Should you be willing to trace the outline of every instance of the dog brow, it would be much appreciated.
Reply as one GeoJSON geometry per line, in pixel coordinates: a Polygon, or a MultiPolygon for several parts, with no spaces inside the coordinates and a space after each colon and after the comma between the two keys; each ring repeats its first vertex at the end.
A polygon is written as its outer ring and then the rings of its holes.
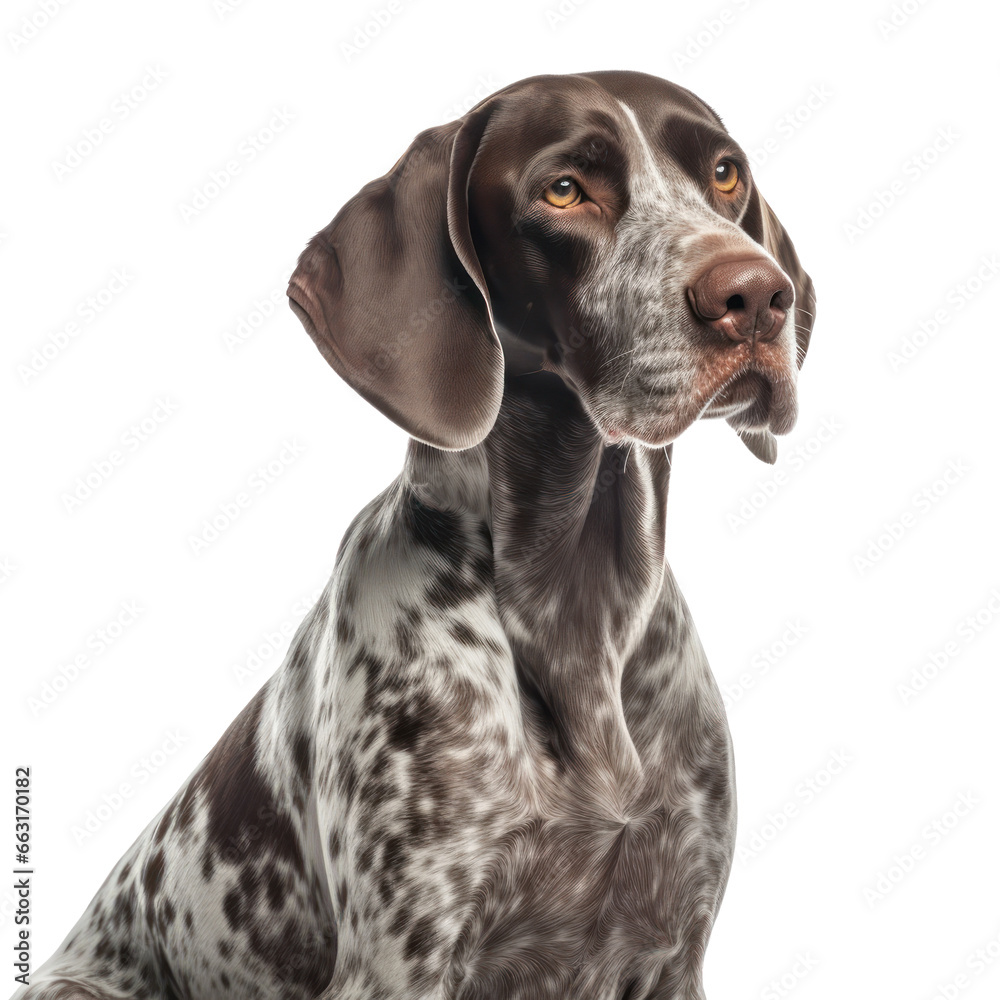
{"type": "Polygon", "coordinates": [[[668,194],[668,189],[661,170],[657,164],[652,148],[643,132],[633,109],[623,101],[618,101],[634,129],[645,164],[647,175],[653,179],[660,192],[665,198],[668,194]]]}

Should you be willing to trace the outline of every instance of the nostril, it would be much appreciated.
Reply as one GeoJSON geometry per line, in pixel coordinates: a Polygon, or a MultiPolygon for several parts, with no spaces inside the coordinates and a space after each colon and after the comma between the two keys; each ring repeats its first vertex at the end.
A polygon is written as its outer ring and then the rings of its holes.
{"type": "Polygon", "coordinates": [[[779,290],[772,295],[770,302],[770,308],[781,310],[785,310],[785,295],[783,290],[779,290]]]}
{"type": "Polygon", "coordinates": [[[744,309],[745,307],[743,296],[739,294],[735,294],[726,299],[726,307],[727,311],[744,309]]]}

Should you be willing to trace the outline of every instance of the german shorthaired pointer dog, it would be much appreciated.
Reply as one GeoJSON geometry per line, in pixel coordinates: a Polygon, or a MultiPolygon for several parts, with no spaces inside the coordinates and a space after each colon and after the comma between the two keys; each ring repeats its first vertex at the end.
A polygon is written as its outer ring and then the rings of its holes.
{"type": "Polygon", "coordinates": [[[401,476],[350,525],[327,590],[296,633],[285,663],[241,713],[184,786],[119,862],[63,945],[19,996],[40,1000],[319,998],[342,1000],[695,1000],[703,997],[701,962],[730,869],[735,825],[732,751],[722,701],[662,550],[671,442],[700,416],[723,416],[757,456],[769,461],[796,417],[796,379],[812,325],[813,289],[783,228],[756,188],[745,156],[710,108],[684,88],[632,71],[529,78],[491,95],[459,120],[422,132],[387,174],[365,186],[306,248],[288,286],[292,307],[332,368],[413,437],[401,476]]]}

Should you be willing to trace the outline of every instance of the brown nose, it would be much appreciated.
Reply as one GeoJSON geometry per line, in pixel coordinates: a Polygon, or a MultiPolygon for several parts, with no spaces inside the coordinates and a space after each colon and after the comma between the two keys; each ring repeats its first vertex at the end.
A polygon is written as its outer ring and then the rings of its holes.
{"type": "Polygon", "coordinates": [[[711,266],[700,275],[687,290],[688,299],[696,315],[713,328],[735,341],[756,340],[765,341],[777,336],[783,326],[787,312],[793,301],[793,291],[790,281],[778,267],[763,256],[747,259],[726,260],[711,266]]]}

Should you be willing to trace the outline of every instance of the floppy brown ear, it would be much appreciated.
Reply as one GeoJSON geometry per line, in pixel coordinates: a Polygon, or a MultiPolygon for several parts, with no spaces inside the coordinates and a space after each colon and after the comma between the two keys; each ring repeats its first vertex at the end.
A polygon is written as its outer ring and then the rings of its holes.
{"type": "Polygon", "coordinates": [[[367,184],[305,248],[287,290],[292,308],[330,365],[358,392],[419,441],[444,449],[465,449],[484,439],[495,421],[503,391],[503,355],[492,321],[488,293],[469,229],[467,194],[469,174],[489,112],[483,108],[462,120],[421,132],[388,174],[367,184]]]}
{"type": "MultiPolygon", "coordinates": [[[[796,363],[801,369],[808,347],[814,322],[815,294],[812,280],[803,268],[790,238],[773,211],[755,187],[743,221],[743,228],[770,253],[792,281],[795,294],[794,304],[796,340],[796,363]]],[[[777,442],[770,430],[737,430],[742,441],[756,457],[770,464],[775,462],[777,455],[777,442]]]]}

